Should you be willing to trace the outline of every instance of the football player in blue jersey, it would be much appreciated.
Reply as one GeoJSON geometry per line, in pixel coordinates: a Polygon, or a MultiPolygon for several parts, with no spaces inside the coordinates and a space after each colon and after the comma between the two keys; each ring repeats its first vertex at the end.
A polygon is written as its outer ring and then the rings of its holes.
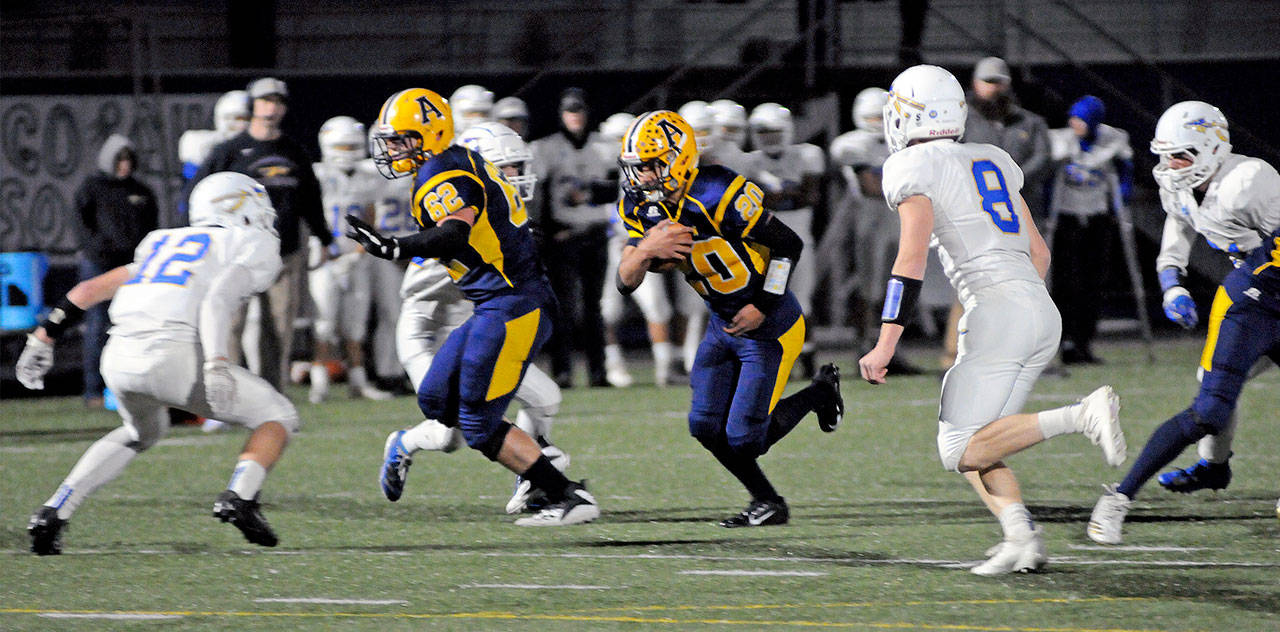
{"type": "MultiPolygon", "coordinates": [[[[549,505],[537,514],[515,521],[519,526],[555,526],[589,522],[600,515],[596,502],[581,483],[571,482],[552,465],[533,438],[504,419],[504,414],[530,362],[550,335],[557,302],[537,257],[526,209],[518,191],[493,164],[467,147],[452,145],[455,130],[449,102],[430,90],[415,88],[393,94],[384,104],[373,131],[374,162],[386,178],[414,177],[412,211],[421,231],[405,237],[385,236],[359,218],[348,216],[351,237],[361,243],[369,253],[385,259],[404,260],[419,257],[439,259],[465,297],[474,303],[474,314],[446,338],[418,389],[419,406],[426,417],[460,429],[469,446],[528,480],[547,494],[549,505]]],[[[396,467],[397,451],[387,458],[384,467],[396,467]]]]}
{"type": "Polygon", "coordinates": [[[843,414],[838,368],[832,363],[821,368],[811,385],[786,398],[779,398],[805,338],[805,321],[799,304],[787,286],[791,269],[804,248],[797,235],[764,207],[762,189],[726,167],[708,165],[699,170],[695,131],[675,112],[660,110],[640,115],[630,126],[622,142],[620,162],[627,197],[619,202],[619,212],[630,236],[615,277],[620,292],[631,293],[643,282],[646,272],[679,267],[688,282],[705,300],[711,315],[689,376],[693,393],[689,422],[690,433],[747,489],[752,499],[743,511],[720,522],[726,528],[784,524],[789,520],[789,509],[756,462],[810,411],[816,412],[821,430],[834,431],[843,414]]]}
{"type": "MultiPolygon", "coordinates": [[[[1243,265],[1229,273],[1217,291],[1210,317],[1208,337],[1201,362],[1204,371],[1198,394],[1189,407],[1170,418],[1155,430],[1123,481],[1115,486],[1108,486],[1096,504],[1087,527],[1087,536],[1102,544],[1121,544],[1123,522],[1139,489],[1162,468],[1170,463],[1186,448],[1206,436],[1220,433],[1228,426],[1245,382],[1254,364],[1265,356],[1280,366],[1280,228],[1276,228],[1249,256],[1243,265]]],[[[1276,515],[1280,517],[1279,502],[1276,515]]]]}

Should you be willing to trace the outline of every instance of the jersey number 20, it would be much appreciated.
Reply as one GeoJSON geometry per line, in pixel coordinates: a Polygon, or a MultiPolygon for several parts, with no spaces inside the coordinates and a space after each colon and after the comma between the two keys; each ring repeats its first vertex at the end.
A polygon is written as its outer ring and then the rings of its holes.
{"type": "Polygon", "coordinates": [[[972,162],[972,172],[977,190],[981,199],[983,210],[989,214],[995,226],[1004,233],[1015,234],[1020,233],[1020,223],[1010,193],[1007,188],[1003,175],[997,166],[990,160],[980,160],[972,162]]]}

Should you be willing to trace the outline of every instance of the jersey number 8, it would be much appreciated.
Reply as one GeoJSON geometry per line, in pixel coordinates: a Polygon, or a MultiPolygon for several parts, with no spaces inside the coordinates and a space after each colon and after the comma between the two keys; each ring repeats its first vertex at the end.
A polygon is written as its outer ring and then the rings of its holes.
{"type": "Polygon", "coordinates": [[[1004,233],[1015,234],[1020,233],[1020,222],[1002,173],[991,160],[979,160],[972,163],[972,172],[978,193],[981,198],[983,210],[989,214],[995,226],[1004,233]]]}

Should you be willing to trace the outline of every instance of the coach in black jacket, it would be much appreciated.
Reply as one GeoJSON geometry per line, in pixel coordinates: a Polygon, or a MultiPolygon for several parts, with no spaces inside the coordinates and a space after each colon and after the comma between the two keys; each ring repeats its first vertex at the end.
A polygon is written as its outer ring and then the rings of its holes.
{"type": "Polygon", "coordinates": [[[284,268],[276,284],[258,298],[262,317],[259,349],[245,349],[250,368],[279,389],[286,377],[292,341],[292,325],[302,299],[306,268],[306,255],[300,221],[305,221],[309,229],[326,247],[334,241],[324,218],[319,185],[311,167],[312,161],[299,143],[281,133],[280,124],[287,110],[287,87],[283,81],[269,77],[256,80],[248,86],[252,116],[248,129],[215,147],[191,181],[192,185],[211,173],[233,171],[246,174],[261,183],[267,190],[277,214],[276,227],[279,233],[284,268]],[[268,313],[275,326],[267,326],[268,313]]]}

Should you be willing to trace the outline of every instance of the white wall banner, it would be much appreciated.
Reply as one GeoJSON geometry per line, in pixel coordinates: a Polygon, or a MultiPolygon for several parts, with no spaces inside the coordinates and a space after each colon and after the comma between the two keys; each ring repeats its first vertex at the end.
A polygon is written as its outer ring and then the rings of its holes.
{"type": "Polygon", "coordinates": [[[40,251],[48,253],[69,253],[78,249],[77,222],[74,206],[74,194],[83,181],[97,170],[96,157],[103,142],[113,133],[125,135],[134,142],[140,160],[134,175],[153,189],[158,197],[162,227],[174,224],[177,200],[182,188],[181,167],[176,154],[177,140],[184,130],[212,128],[212,107],[221,93],[194,95],[147,95],[137,100],[131,95],[0,96],[0,251],[40,251]]]}

